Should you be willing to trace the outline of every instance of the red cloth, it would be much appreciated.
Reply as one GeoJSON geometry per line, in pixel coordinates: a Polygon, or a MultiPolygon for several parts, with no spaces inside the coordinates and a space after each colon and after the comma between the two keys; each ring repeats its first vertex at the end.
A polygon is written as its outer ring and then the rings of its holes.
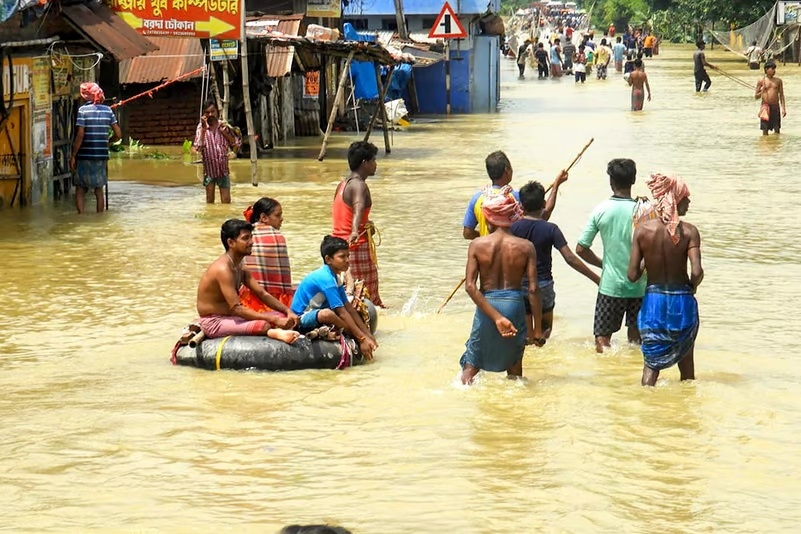
{"type": "Polygon", "coordinates": [[[290,302],[294,292],[292,285],[291,268],[285,237],[269,224],[255,223],[253,233],[253,246],[251,255],[245,257],[245,263],[252,277],[270,294],[280,300],[284,295],[288,295],[290,302]]]}
{"type": "MultiPolygon", "coordinates": [[[[351,234],[352,228],[352,223],[354,215],[352,207],[347,205],[343,196],[345,187],[351,178],[341,181],[337,188],[332,207],[332,223],[333,228],[332,235],[343,239],[348,240],[351,234]]],[[[371,208],[365,208],[362,215],[361,224],[358,230],[360,236],[356,243],[360,245],[365,243],[367,239],[364,225],[368,221],[371,208]]]]}
{"type": "Polygon", "coordinates": [[[499,189],[495,189],[491,187],[486,188],[484,192],[484,200],[481,207],[483,213],[487,221],[494,226],[507,228],[511,226],[513,222],[521,218],[522,212],[518,202],[514,197],[512,188],[508,185],[499,189]]]}
{"type": "Polygon", "coordinates": [[[385,307],[379,295],[379,283],[377,267],[373,261],[369,244],[365,243],[355,245],[350,247],[350,270],[353,278],[363,280],[366,289],[368,293],[368,297],[377,307],[385,307]]]}
{"type": "Polygon", "coordinates": [[[103,90],[101,89],[99,85],[93,82],[83,82],[80,86],[80,94],[83,99],[94,104],[101,104],[105,99],[103,90]]]}
{"type": "Polygon", "coordinates": [[[681,178],[674,176],[668,176],[656,173],[651,176],[645,181],[654,196],[656,207],[656,211],[663,223],[667,226],[668,232],[674,244],[679,243],[679,238],[677,235],[677,230],[679,222],[679,215],[677,209],[677,205],[685,198],[690,196],[689,190],[686,184],[681,178]]]}

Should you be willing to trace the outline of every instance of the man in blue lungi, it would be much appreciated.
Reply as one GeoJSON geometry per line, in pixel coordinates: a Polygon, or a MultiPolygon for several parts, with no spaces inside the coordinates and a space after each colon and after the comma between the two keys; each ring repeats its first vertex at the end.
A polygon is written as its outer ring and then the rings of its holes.
{"type": "Polygon", "coordinates": [[[643,266],[648,276],[648,284],[638,318],[644,363],[641,385],[654,386],[661,370],[678,364],[682,380],[694,380],[694,346],[699,327],[698,307],[694,294],[704,275],[701,263],[700,236],[696,227],[678,218],[686,214],[690,204],[690,193],[686,185],[680,178],[654,174],[646,182],[653,195],[658,218],[639,223],[634,233],[628,275],[630,281],[635,282],[643,275],[643,266]],[[688,259],[691,267],[691,274],[686,273],[688,259]]]}
{"type": "Polygon", "coordinates": [[[545,340],[542,333],[542,308],[537,279],[535,247],[530,241],[513,236],[509,226],[523,214],[510,186],[506,185],[499,189],[488,188],[481,208],[491,234],[471,240],[465,277],[467,292],[477,306],[470,337],[466,344],[466,350],[460,360],[462,371],[461,380],[463,384],[471,384],[479,370],[498,372],[506,370],[509,378],[522,378],[522,358],[526,344],[545,345],[545,340]],[[528,297],[533,316],[527,319],[524,301],[528,297]],[[521,289],[524,274],[529,280],[528,292],[521,289]],[[475,284],[480,276],[480,290],[475,284]]]}

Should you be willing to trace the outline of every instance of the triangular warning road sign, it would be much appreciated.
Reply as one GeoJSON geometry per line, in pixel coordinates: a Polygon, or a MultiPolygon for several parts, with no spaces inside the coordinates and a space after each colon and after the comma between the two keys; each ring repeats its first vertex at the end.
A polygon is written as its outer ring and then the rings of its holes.
{"type": "Polygon", "coordinates": [[[461,24],[450,4],[446,0],[428,35],[429,38],[466,38],[468,35],[464,28],[461,24]]]}

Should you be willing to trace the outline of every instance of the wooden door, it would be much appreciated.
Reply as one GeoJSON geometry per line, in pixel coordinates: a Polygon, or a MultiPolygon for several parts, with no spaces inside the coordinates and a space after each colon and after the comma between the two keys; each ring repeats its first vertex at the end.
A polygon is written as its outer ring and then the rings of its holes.
{"type": "Polygon", "coordinates": [[[53,97],[52,120],[53,150],[53,194],[56,199],[68,193],[71,186],[72,175],[69,166],[75,125],[74,102],[70,95],[53,97]]]}
{"type": "Polygon", "coordinates": [[[25,111],[24,107],[18,105],[11,108],[7,115],[0,117],[0,207],[12,207],[15,203],[20,206],[25,204],[25,197],[23,189],[24,183],[23,177],[25,156],[23,152],[24,142],[25,111]]]}

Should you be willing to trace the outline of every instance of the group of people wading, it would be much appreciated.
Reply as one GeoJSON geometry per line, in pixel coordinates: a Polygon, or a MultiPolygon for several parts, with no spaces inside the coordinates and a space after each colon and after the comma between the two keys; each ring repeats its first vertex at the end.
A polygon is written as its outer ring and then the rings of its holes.
{"type": "Polygon", "coordinates": [[[506,371],[510,378],[522,377],[522,359],[526,345],[543,346],[552,332],[555,297],[551,251],[556,248],[570,266],[598,285],[593,328],[597,353],[603,352],[625,320],[629,342],[641,344],[644,360],[642,385],[654,385],[660,371],[678,363],[682,380],[694,379],[694,344],[700,324],[694,292],[703,279],[699,233],[695,226],[678,219],[688,211],[690,192],[681,178],[654,174],[646,182],[655,200],[634,199],[630,191],[636,180],[636,164],[630,159],[612,159],[607,167],[612,196],[599,204],[590,215],[573,255],[559,227],[547,221],[554,211],[558,189],[569,177],[565,170],[558,175],[546,201],[544,187],[538,182],[529,182],[517,192],[510,187],[513,171],[507,156],[499,150],[488,155],[485,162],[491,184],[470,198],[464,220],[463,237],[470,240],[465,276],[467,292],[477,307],[470,336],[461,359],[462,383],[471,384],[479,371],[506,371]],[[590,248],[599,233],[604,248],[601,258],[590,248]],[[584,262],[601,270],[600,277],[584,262]],[[692,269],[688,276],[688,260],[692,269]]]}
{"type": "Polygon", "coordinates": [[[320,249],[323,265],[306,276],[295,289],[292,285],[291,272],[286,240],[280,231],[283,220],[283,209],[279,202],[271,198],[262,198],[244,212],[247,220],[229,219],[221,226],[221,240],[225,251],[206,271],[199,283],[197,295],[198,324],[208,339],[235,335],[263,335],[292,344],[301,336],[334,340],[345,334],[358,342],[361,354],[369,361],[378,345],[366,321],[362,303],[368,297],[375,306],[383,307],[379,292],[377,267],[371,242],[373,227],[369,220],[372,200],[366,179],[375,174],[377,148],[369,142],[354,142],[348,150],[349,175],[336,188],[332,208],[332,233],[323,238],[320,249]],[[346,285],[353,287],[351,297],[346,293],[346,285]]]}

